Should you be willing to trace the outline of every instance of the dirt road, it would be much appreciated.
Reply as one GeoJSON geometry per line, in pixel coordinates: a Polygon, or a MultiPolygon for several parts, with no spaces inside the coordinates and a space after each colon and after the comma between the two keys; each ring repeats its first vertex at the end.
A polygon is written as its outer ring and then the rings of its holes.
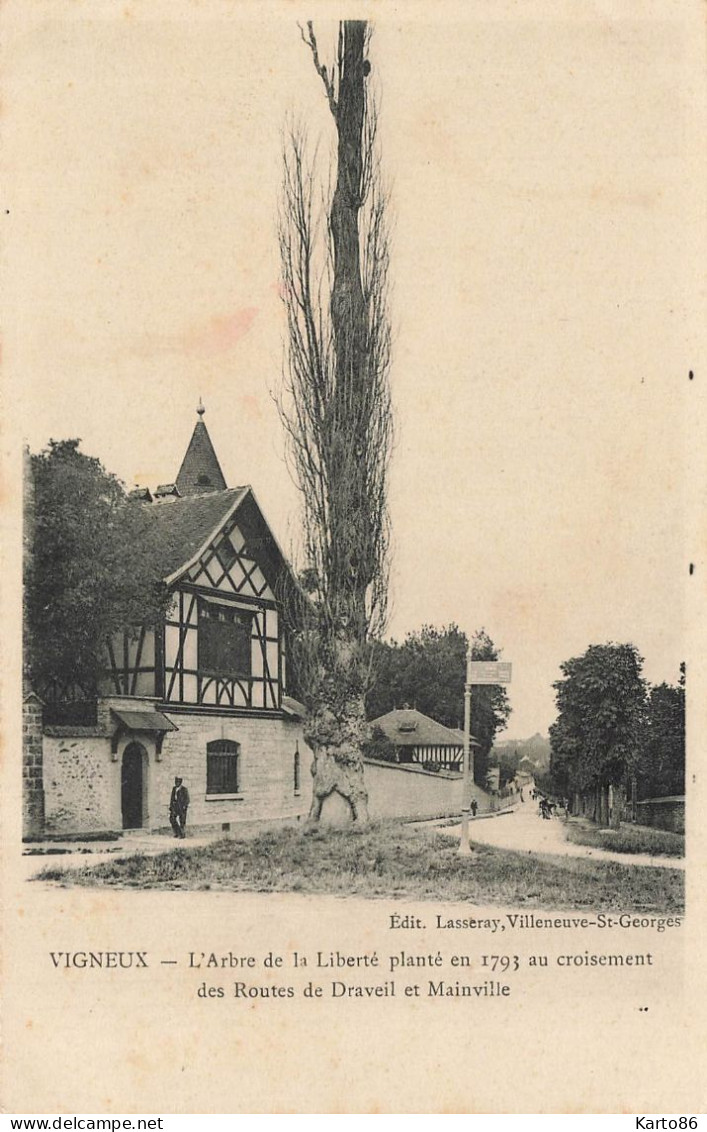
{"type": "MultiPolygon", "coordinates": [[[[560,818],[544,819],[537,813],[537,805],[529,800],[513,811],[494,818],[472,821],[470,828],[471,841],[483,844],[525,852],[581,857],[599,861],[615,861],[623,864],[684,869],[685,863],[683,858],[613,852],[575,844],[565,839],[566,823],[560,818]]],[[[444,828],[440,831],[459,838],[460,826],[444,828]]]]}

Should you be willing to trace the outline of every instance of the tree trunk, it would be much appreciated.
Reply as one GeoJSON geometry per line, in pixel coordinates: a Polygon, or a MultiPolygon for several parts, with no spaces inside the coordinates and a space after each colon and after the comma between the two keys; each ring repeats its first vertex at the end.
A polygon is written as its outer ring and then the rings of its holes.
{"type": "Polygon", "coordinates": [[[599,802],[598,813],[598,824],[605,828],[609,825],[609,810],[608,787],[602,785],[598,787],[598,798],[599,802]]]}
{"type": "Polygon", "coordinates": [[[343,50],[338,104],[335,117],[338,136],[337,177],[330,218],[334,256],[334,277],[331,299],[331,310],[334,330],[338,390],[341,395],[352,381],[360,385],[365,371],[365,350],[366,312],[361,276],[359,236],[359,214],[362,203],[363,155],[363,128],[365,108],[364,74],[365,21],[343,21],[343,50]]]}
{"type": "MultiPolygon", "coordinates": [[[[334,466],[328,478],[331,495],[329,513],[331,532],[328,591],[334,597],[334,617],[346,626],[353,639],[360,641],[366,636],[365,595],[375,557],[360,554],[367,541],[359,529],[352,538],[352,524],[365,530],[369,524],[365,463],[361,458],[370,443],[367,370],[367,316],[362,284],[359,223],[363,183],[363,129],[365,110],[365,21],[346,20],[341,25],[338,99],[334,115],[338,140],[336,181],[330,216],[334,269],[330,304],[333,331],[336,379],[333,403],[333,441],[329,454],[334,466]]],[[[355,670],[350,683],[341,644],[333,646],[337,656],[327,681],[329,685],[307,727],[307,740],[313,752],[313,796],[309,820],[319,820],[324,799],[336,791],[348,802],[354,822],[368,822],[368,810],[361,747],[367,733],[363,697],[356,686],[355,670]]]]}
{"type": "Polygon", "coordinates": [[[608,823],[608,803],[607,788],[602,785],[597,785],[594,789],[594,802],[592,820],[601,827],[606,827],[608,823]]]}
{"type": "Polygon", "coordinates": [[[624,811],[626,794],[624,786],[615,786],[613,789],[613,804],[611,816],[611,828],[615,830],[619,830],[624,811]]]}
{"type": "Polygon", "coordinates": [[[342,23],[340,78],[335,119],[338,139],[336,183],[331,206],[330,221],[334,266],[330,305],[333,332],[336,381],[333,395],[329,483],[332,496],[329,512],[331,528],[330,592],[345,596],[349,625],[364,637],[366,629],[365,592],[372,581],[373,558],[361,552],[372,533],[366,454],[370,446],[371,392],[369,373],[367,310],[362,285],[360,239],[360,212],[363,201],[363,130],[365,111],[365,21],[347,20],[342,23]]]}
{"type": "Polygon", "coordinates": [[[304,737],[314,756],[312,765],[313,793],[309,816],[310,821],[319,821],[325,799],[336,792],[349,804],[353,821],[366,825],[368,821],[368,797],[365,785],[361,745],[366,738],[368,727],[366,723],[362,696],[351,696],[342,704],[340,700],[336,705],[336,715],[330,705],[322,704],[306,723],[304,737]]]}

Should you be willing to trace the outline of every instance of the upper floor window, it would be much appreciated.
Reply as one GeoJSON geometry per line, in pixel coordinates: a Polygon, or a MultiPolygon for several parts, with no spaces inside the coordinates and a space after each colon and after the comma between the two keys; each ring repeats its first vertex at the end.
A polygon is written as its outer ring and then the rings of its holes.
{"type": "Polygon", "coordinates": [[[251,677],[251,646],[252,614],[234,607],[214,602],[201,601],[199,607],[198,664],[201,672],[226,677],[251,677]]]}

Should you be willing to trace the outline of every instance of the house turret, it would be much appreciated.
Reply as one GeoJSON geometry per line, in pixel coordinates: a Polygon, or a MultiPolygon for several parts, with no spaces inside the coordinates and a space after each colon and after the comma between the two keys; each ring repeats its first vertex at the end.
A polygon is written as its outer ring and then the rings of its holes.
{"type": "Polygon", "coordinates": [[[179,496],[190,496],[226,490],[227,485],[205,424],[203,420],[205,409],[200,399],[197,411],[198,419],[176,479],[176,488],[179,496]]]}

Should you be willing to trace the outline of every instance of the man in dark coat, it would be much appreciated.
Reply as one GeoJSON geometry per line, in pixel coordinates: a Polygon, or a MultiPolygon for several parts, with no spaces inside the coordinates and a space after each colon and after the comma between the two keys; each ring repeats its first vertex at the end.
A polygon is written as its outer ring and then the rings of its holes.
{"type": "Polygon", "coordinates": [[[189,798],[188,790],[183,784],[182,777],[175,777],[174,784],[171,793],[169,812],[170,821],[175,838],[185,838],[185,830],[189,798]]]}

